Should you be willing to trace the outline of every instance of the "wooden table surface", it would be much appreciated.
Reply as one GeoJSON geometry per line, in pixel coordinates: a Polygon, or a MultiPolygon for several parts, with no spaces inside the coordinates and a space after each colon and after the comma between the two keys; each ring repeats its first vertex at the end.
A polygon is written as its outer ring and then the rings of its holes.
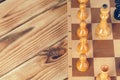
{"type": "Polygon", "coordinates": [[[63,43],[66,39],[67,31],[67,17],[66,19],[67,13],[66,4],[66,0],[6,0],[0,4],[0,80],[66,80],[67,76],[67,51],[65,54],[58,58],[52,61],[48,62],[45,61],[49,58],[48,57],[47,55],[42,55],[42,51],[54,44],[58,44],[63,41],[63,43]]]}

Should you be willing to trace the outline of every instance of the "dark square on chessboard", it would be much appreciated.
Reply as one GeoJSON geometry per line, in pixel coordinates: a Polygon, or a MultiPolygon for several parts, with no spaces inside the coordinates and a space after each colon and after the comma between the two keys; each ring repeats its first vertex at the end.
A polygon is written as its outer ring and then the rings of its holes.
{"type": "Polygon", "coordinates": [[[92,58],[88,58],[88,63],[89,61],[90,66],[87,72],[82,72],[78,71],[76,67],[76,63],[79,58],[73,58],[72,61],[72,66],[73,64],[72,69],[72,73],[73,71],[72,76],[94,76],[94,70],[93,59],[92,58]]]}
{"type": "Polygon", "coordinates": [[[113,39],[120,39],[120,23],[113,23],[112,25],[113,35],[113,39]]]}
{"type": "MultiPolygon", "coordinates": [[[[72,40],[79,40],[79,37],[77,36],[77,32],[76,32],[79,27],[79,24],[72,24],[72,40]]],[[[92,33],[91,24],[87,24],[88,32],[89,32],[88,36],[88,40],[92,40],[92,33]]]]}
{"type": "MultiPolygon", "coordinates": [[[[74,8],[78,8],[79,6],[79,4],[77,0],[71,0],[71,7],[74,8]]],[[[86,7],[90,7],[90,2],[89,0],[86,7]]]]}
{"type": "Polygon", "coordinates": [[[93,43],[93,53],[94,57],[114,57],[114,49],[113,40],[94,40],[93,43]]]}

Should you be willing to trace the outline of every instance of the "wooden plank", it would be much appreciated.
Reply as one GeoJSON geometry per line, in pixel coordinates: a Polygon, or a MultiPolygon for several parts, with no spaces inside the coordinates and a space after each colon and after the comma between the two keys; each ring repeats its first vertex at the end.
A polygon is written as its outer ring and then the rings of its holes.
{"type": "MultiPolygon", "coordinates": [[[[17,39],[17,36],[19,36],[21,34],[22,34],[28,30],[30,30],[34,28],[35,29],[37,30],[35,30],[29,34],[28,33],[28,37],[30,37],[32,33],[34,36],[34,34],[38,29],[38,31],[42,29],[44,29],[44,27],[51,23],[56,19],[66,13],[66,8],[63,12],[59,12],[62,10],[60,9],[58,10],[54,9],[50,9],[52,10],[49,10],[46,12],[37,17],[25,24],[25,25],[26,26],[22,25],[14,30],[13,30],[7,34],[5,34],[2,38],[1,36],[0,43],[0,44],[4,46],[0,46],[0,51],[4,49],[5,48],[14,41],[13,38],[15,38],[16,37],[15,41],[17,39]],[[49,17],[50,18],[45,18],[46,16],[47,14],[49,17]],[[19,34],[17,35],[15,34],[19,34]],[[14,37],[12,38],[10,37],[14,37]]],[[[56,6],[52,7],[54,8],[56,6]]]]}
{"type": "Polygon", "coordinates": [[[62,80],[66,78],[67,76],[67,52],[64,56],[63,54],[63,57],[62,57],[58,60],[57,61],[52,63],[52,65],[48,68],[44,69],[44,70],[39,72],[35,77],[31,78],[31,80],[62,80]]]}
{"type": "MultiPolygon", "coordinates": [[[[47,47],[59,40],[65,36],[66,36],[67,27],[66,10],[66,5],[64,5],[62,6],[57,8],[51,9],[47,11],[43,14],[42,14],[34,19],[23,25],[22,25],[6,35],[5,36],[13,35],[19,32],[21,32],[25,31],[25,30],[30,28],[32,30],[30,31],[21,37],[10,44],[4,42],[5,46],[5,47],[2,48],[0,54],[0,76],[2,76],[8,72],[12,70],[16,67],[18,66],[27,60],[35,55],[41,50],[42,50],[47,47]],[[48,17],[46,19],[46,15],[50,17],[48,17]]],[[[2,41],[4,41],[4,39],[2,37],[1,43],[2,45],[2,41]]],[[[9,43],[9,38],[8,41],[9,43]]],[[[16,25],[16,22],[15,23],[16,25]]]]}
{"type": "Polygon", "coordinates": [[[56,5],[59,5],[57,4],[62,3],[58,0],[19,0],[21,1],[13,0],[6,0],[4,3],[0,4],[0,36],[4,36],[2,35],[5,34],[18,27],[24,23],[25,23],[29,21],[37,16],[50,9],[56,5]]]}
{"type": "Polygon", "coordinates": [[[30,77],[35,75],[35,74],[39,72],[39,70],[43,69],[42,68],[42,64],[43,66],[45,64],[44,60],[45,62],[46,58],[45,56],[41,56],[40,58],[40,56],[36,56],[36,57],[26,63],[21,66],[20,66],[12,71],[1,78],[0,79],[1,80],[27,80],[27,78],[31,78],[30,77]]]}
{"type": "Polygon", "coordinates": [[[47,58],[46,56],[37,56],[32,59],[21,66],[20,66],[9,73],[1,78],[0,80],[62,80],[67,77],[67,52],[66,54],[62,56],[62,57],[58,59],[54,62],[50,63],[45,63],[45,62],[47,58]]]}
{"type": "MultiPolygon", "coordinates": [[[[59,58],[55,59],[51,61],[48,62],[50,63],[45,62],[49,59],[48,58],[46,55],[41,55],[42,54],[40,51],[39,55],[37,55],[23,64],[10,72],[1,78],[0,79],[1,80],[40,80],[38,79],[43,80],[62,80],[66,78],[67,76],[67,53],[66,53],[62,56],[59,58]]],[[[57,45],[56,46],[60,45],[57,42],[57,45]]],[[[63,48],[67,48],[67,44],[66,46],[63,48]]],[[[63,40],[64,42],[66,41],[64,40],[63,40]]],[[[61,41],[59,42],[60,44],[61,42],[61,41]]]]}

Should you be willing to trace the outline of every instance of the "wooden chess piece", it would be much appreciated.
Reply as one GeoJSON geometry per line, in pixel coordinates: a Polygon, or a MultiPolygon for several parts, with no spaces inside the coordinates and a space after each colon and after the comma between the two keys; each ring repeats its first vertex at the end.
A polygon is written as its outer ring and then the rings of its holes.
{"type": "Polygon", "coordinates": [[[116,20],[120,20],[120,0],[115,0],[116,6],[116,8],[114,12],[114,17],[116,20]]]}
{"type": "Polygon", "coordinates": [[[88,64],[87,58],[85,54],[81,54],[79,59],[76,64],[76,67],[79,71],[83,72],[87,71],[89,67],[89,62],[88,64]]]}
{"type": "Polygon", "coordinates": [[[80,10],[78,12],[78,19],[79,17],[80,21],[83,21],[87,19],[88,17],[88,13],[86,9],[86,4],[85,3],[81,3],[80,6],[80,10]]]}
{"type": "Polygon", "coordinates": [[[88,35],[88,30],[86,26],[88,24],[84,21],[83,20],[80,24],[80,26],[77,31],[77,36],[78,34],[79,38],[83,37],[87,37],[88,35]]]}
{"type": "Polygon", "coordinates": [[[85,4],[89,1],[87,0],[78,0],[79,3],[82,4],[80,3],[85,3],[85,4]]]}
{"type": "Polygon", "coordinates": [[[111,29],[108,23],[107,24],[107,20],[109,16],[109,12],[110,10],[106,4],[104,4],[100,11],[101,11],[100,17],[101,19],[100,23],[97,25],[96,30],[95,32],[98,37],[106,37],[110,35],[111,33],[111,29]]]}
{"type": "Polygon", "coordinates": [[[97,75],[99,76],[96,77],[96,80],[111,80],[110,76],[108,74],[109,66],[108,65],[105,65],[101,66],[101,73],[97,75]]]}
{"type": "Polygon", "coordinates": [[[88,52],[89,48],[87,40],[87,37],[82,37],[80,40],[80,42],[77,47],[77,49],[79,53],[84,53],[88,52]]]}

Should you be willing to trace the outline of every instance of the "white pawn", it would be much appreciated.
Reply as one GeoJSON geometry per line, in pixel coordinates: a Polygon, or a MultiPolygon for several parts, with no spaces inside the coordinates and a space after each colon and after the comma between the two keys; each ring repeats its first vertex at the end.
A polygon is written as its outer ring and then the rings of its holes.
{"type": "Polygon", "coordinates": [[[80,6],[80,10],[78,12],[78,19],[79,17],[80,21],[83,21],[87,19],[88,17],[88,13],[86,9],[86,4],[85,3],[81,3],[80,6]]]}
{"type": "Polygon", "coordinates": [[[77,36],[78,34],[79,38],[83,37],[87,37],[88,35],[88,30],[86,26],[87,24],[85,21],[81,21],[80,26],[77,31],[77,36]]]}
{"type": "Polygon", "coordinates": [[[108,74],[109,66],[108,65],[105,65],[101,66],[101,73],[97,75],[99,76],[96,77],[96,80],[111,80],[110,76],[108,74]]]}
{"type": "Polygon", "coordinates": [[[88,40],[87,42],[87,37],[82,37],[81,39],[80,37],[80,42],[77,47],[77,51],[81,54],[81,53],[85,53],[85,54],[89,51],[88,40]]]}
{"type": "Polygon", "coordinates": [[[82,53],[80,56],[80,57],[76,64],[76,68],[80,71],[83,72],[87,71],[89,67],[89,65],[86,54],[82,53]]]}

